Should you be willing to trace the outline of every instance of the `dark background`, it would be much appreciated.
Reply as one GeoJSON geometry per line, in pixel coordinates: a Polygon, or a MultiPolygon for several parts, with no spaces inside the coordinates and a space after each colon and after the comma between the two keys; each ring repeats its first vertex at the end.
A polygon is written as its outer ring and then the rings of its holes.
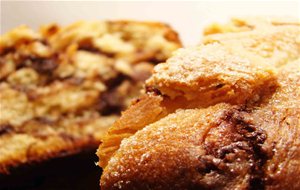
{"type": "Polygon", "coordinates": [[[70,189],[75,190],[100,190],[99,181],[102,170],[94,164],[99,160],[95,154],[96,150],[84,152],[76,155],[53,159],[42,163],[34,163],[30,165],[23,166],[12,170],[10,175],[0,175],[0,189],[3,190],[48,190],[58,190],[62,189],[66,190],[70,189]]]}

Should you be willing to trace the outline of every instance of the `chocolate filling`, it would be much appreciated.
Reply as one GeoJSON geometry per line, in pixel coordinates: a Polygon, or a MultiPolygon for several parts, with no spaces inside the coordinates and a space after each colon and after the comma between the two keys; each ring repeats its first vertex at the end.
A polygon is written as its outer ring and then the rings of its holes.
{"type": "Polygon", "coordinates": [[[1,53],[0,51],[0,56],[3,56],[9,53],[17,51],[16,50],[16,48],[14,47],[6,47],[8,48],[4,48],[2,51],[1,53]]]}
{"type": "Polygon", "coordinates": [[[146,92],[149,93],[153,93],[155,95],[162,95],[162,94],[159,89],[156,88],[152,86],[146,86],[145,89],[146,87],[146,92]]]}
{"type": "Polygon", "coordinates": [[[13,126],[9,124],[0,124],[0,136],[5,134],[9,134],[9,133],[13,132],[13,126]]]}
{"type": "Polygon", "coordinates": [[[97,105],[96,104],[96,108],[101,114],[101,115],[105,116],[113,114],[120,114],[121,112],[124,108],[123,102],[123,98],[119,96],[117,92],[114,90],[109,90],[111,91],[105,92],[102,94],[101,95],[97,105]]]}
{"type": "Polygon", "coordinates": [[[52,75],[52,73],[57,67],[58,66],[57,61],[55,57],[49,58],[40,58],[32,57],[30,58],[29,58],[32,64],[31,63],[31,67],[39,73],[42,74],[52,75]]]}
{"type": "MultiPolygon", "coordinates": [[[[213,136],[218,135],[221,139],[217,142],[211,141],[207,137],[204,144],[207,154],[199,157],[199,166],[196,170],[203,175],[209,174],[213,174],[225,176],[229,180],[234,179],[240,175],[244,175],[246,173],[250,174],[250,178],[248,183],[248,189],[265,189],[265,179],[264,166],[267,160],[271,158],[270,151],[262,147],[267,137],[266,132],[258,126],[253,125],[248,118],[248,113],[240,109],[233,109],[235,110],[228,111],[217,125],[217,127],[211,129],[216,130],[212,134],[213,136]],[[225,126],[225,132],[221,126],[225,126]]],[[[219,181],[218,181],[209,188],[215,188],[219,181]]],[[[215,137],[211,139],[217,138],[215,137]]]]}

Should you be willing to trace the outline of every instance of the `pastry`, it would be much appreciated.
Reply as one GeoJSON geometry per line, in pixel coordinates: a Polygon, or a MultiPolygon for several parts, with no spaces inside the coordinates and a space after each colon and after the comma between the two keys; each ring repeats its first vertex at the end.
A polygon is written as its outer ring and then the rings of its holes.
{"type": "Polygon", "coordinates": [[[127,21],[98,21],[92,22],[80,21],[65,27],[52,24],[41,27],[39,31],[35,31],[25,26],[18,27],[2,35],[0,41],[0,102],[0,173],[9,173],[10,168],[15,168],[22,165],[77,153],[83,150],[94,150],[99,145],[101,138],[108,128],[119,116],[121,111],[125,109],[130,103],[132,98],[139,94],[144,80],[148,78],[154,65],[167,59],[173,51],[181,46],[177,33],[163,23],[127,21]]]}
{"type": "Polygon", "coordinates": [[[225,27],[215,32],[206,32],[202,42],[198,47],[181,49],[175,52],[173,56],[164,63],[155,66],[153,74],[146,82],[145,93],[131,105],[113,125],[109,130],[97,152],[100,160],[98,164],[104,169],[100,182],[102,189],[286,189],[300,189],[300,183],[294,178],[300,174],[300,141],[298,137],[300,133],[300,43],[299,39],[300,33],[299,23],[283,19],[277,19],[251,18],[251,22],[247,19],[239,19],[245,23],[253,23],[246,27],[238,25],[234,27],[234,31],[225,27]]]}

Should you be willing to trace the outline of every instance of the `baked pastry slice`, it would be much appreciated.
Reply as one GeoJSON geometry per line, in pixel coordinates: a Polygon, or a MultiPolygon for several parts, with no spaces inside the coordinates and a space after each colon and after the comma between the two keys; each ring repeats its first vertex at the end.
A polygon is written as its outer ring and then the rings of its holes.
{"type": "Polygon", "coordinates": [[[231,52],[222,45],[216,43],[214,44],[204,45],[194,48],[188,48],[179,50],[175,52],[173,57],[169,59],[166,63],[162,63],[156,66],[153,75],[146,81],[146,89],[147,93],[141,97],[123,113],[121,118],[115,122],[113,126],[108,131],[108,135],[103,137],[103,141],[98,151],[98,156],[100,156],[100,166],[104,167],[112,154],[118,149],[123,138],[130,136],[137,131],[171,113],[180,108],[201,108],[208,107],[217,103],[224,102],[232,104],[244,104],[259,101],[261,96],[273,90],[277,83],[274,69],[266,64],[253,61],[252,57],[239,56],[238,53],[231,52]]]}
{"type": "Polygon", "coordinates": [[[300,107],[299,100],[300,71],[298,62],[296,66],[282,71],[278,77],[279,85],[275,93],[254,107],[226,104],[222,103],[203,109],[181,109],[143,128],[130,137],[123,140],[120,147],[109,161],[102,174],[101,183],[103,189],[229,189],[298,189],[300,186],[299,182],[294,180],[294,176],[300,175],[299,145],[300,141],[298,137],[300,133],[300,107]]]}
{"type": "Polygon", "coordinates": [[[94,149],[99,145],[101,138],[111,124],[118,118],[121,111],[130,104],[132,97],[136,97],[140,92],[144,80],[148,78],[154,65],[167,59],[175,49],[181,47],[177,34],[168,26],[161,23],[126,21],[103,21],[87,22],[81,21],[65,27],[61,27],[54,24],[44,26],[37,32],[25,26],[18,27],[1,36],[0,43],[0,164],[0,173],[8,173],[10,168],[34,162],[76,153],[86,149],[94,149]]]}
{"type": "Polygon", "coordinates": [[[299,89],[300,75],[299,49],[300,45],[298,38],[300,31],[299,25],[287,26],[270,26],[249,31],[236,33],[209,35],[203,39],[205,43],[195,48],[188,48],[178,51],[166,62],[155,67],[154,73],[146,83],[146,93],[125,111],[109,130],[98,150],[99,164],[104,169],[100,182],[102,189],[296,189],[300,188],[300,184],[294,180],[294,176],[300,175],[299,139],[300,125],[300,93],[299,89]],[[266,51],[269,55],[254,52],[260,52],[262,47],[269,47],[266,51]],[[237,38],[235,42],[230,45],[227,35],[231,35],[232,41],[237,38]],[[272,33],[273,40],[263,38],[272,33]],[[281,49],[277,44],[286,44],[281,49]],[[292,35],[278,35],[287,33],[292,35]],[[218,40],[205,40],[214,38],[218,40]]]}

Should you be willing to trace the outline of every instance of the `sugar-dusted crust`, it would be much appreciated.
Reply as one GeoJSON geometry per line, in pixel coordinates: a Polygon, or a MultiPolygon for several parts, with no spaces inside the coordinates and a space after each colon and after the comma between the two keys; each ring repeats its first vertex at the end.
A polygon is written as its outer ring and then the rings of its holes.
{"type": "Polygon", "coordinates": [[[97,153],[100,159],[99,164],[104,169],[100,182],[102,189],[296,189],[300,188],[300,183],[294,180],[294,176],[300,175],[300,141],[298,137],[300,133],[300,62],[299,51],[300,43],[298,39],[300,32],[299,24],[283,20],[271,23],[253,19],[251,23],[258,24],[245,31],[229,31],[219,32],[205,36],[203,44],[195,48],[188,48],[175,52],[173,57],[155,67],[154,73],[146,83],[146,93],[138,103],[132,105],[110,129],[97,153]],[[221,81],[227,85],[220,85],[226,87],[221,93],[216,86],[221,81]],[[136,114],[135,110],[147,110],[136,114]]]}
{"type": "Polygon", "coordinates": [[[162,23],[127,21],[96,21],[92,22],[80,21],[65,27],[52,24],[44,26],[37,32],[25,26],[17,27],[0,37],[0,107],[1,111],[0,120],[0,173],[9,173],[9,168],[34,162],[75,153],[84,149],[95,148],[99,145],[101,138],[108,128],[119,116],[120,112],[130,104],[132,98],[139,94],[143,83],[150,75],[154,65],[167,59],[175,49],[181,47],[177,34],[168,26],[162,23]]]}
{"type": "Polygon", "coordinates": [[[181,96],[185,97],[188,100],[193,100],[197,99],[203,102],[203,104],[213,102],[220,102],[225,101],[231,103],[243,103],[259,91],[274,82],[274,71],[264,62],[259,59],[259,57],[248,57],[233,51],[217,43],[212,43],[214,44],[202,45],[196,47],[179,50],[165,63],[160,64],[155,67],[153,75],[147,81],[147,85],[157,89],[164,95],[174,98],[181,96]]]}

